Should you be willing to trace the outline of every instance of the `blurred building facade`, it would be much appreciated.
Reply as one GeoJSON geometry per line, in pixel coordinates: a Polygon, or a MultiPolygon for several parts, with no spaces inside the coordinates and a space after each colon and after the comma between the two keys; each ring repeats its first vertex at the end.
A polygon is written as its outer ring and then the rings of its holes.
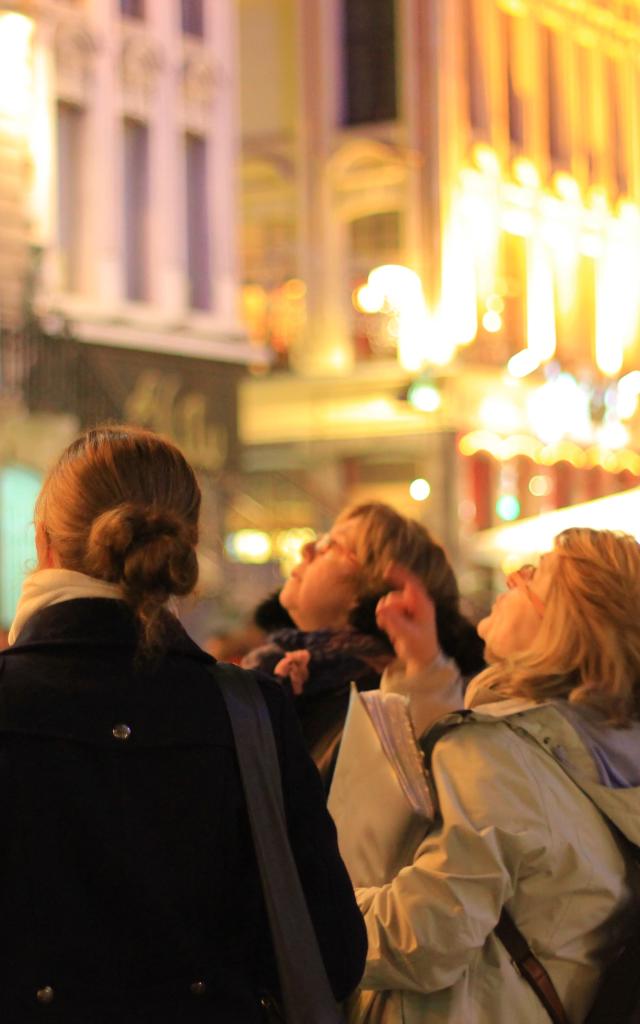
{"type": "Polygon", "coordinates": [[[0,4],[0,591],[0,625],[11,619],[17,588],[33,543],[24,526],[31,521],[33,500],[48,465],[78,429],[104,420],[135,422],[169,434],[182,446],[200,474],[205,496],[201,574],[204,594],[219,586],[224,479],[237,461],[236,385],[248,361],[256,359],[238,315],[235,188],[237,164],[236,7],[233,0],[76,0],[19,0],[0,4]]]}
{"type": "MultiPolygon", "coordinates": [[[[240,409],[247,501],[237,521],[270,529],[274,508],[298,523],[327,518],[344,502],[379,496],[426,521],[456,555],[478,529],[618,491],[640,482],[640,373],[640,6],[619,0],[239,0],[242,103],[243,312],[254,344],[270,351],[273,369],[242,384],[240,409]],[[409,483],[427,479],[431,493],[423,505],[409,496],[409,483]]],[[[423,484],[412,489],[420,499],[430,490],[423,484]]]]}

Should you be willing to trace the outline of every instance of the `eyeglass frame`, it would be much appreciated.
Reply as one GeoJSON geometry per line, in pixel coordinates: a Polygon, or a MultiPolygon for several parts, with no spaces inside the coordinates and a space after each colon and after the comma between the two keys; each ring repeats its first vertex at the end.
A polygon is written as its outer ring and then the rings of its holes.
{"type": "Polygon", "coordinates": [[[529,600],[541,620],[544,616],[546,608],[545,604],[542,600],[530,587],[530,581],[534,578],[536,571],[536,567],[530,563],[526,563],[518,569],[506,575],[506,584],[508,589],[518,589],[522,590],[526,593],[529,600]]]}
{"type": "Polygon", "coordinates": [[[311,551],[313,557],[327,553],[332,547],[341,554],[345,555],[356,566],[360,569],[360,563],[355,553],[342,543],[331,536],[330,532],[326,532],[319,535],[316,539],[304,547],[311,551]]]}

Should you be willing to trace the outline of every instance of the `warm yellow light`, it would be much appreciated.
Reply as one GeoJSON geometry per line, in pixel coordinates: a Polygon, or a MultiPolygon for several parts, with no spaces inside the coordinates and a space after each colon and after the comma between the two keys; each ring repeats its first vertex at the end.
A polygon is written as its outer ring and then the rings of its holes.
{"type": "Polygon", "coordinates": [[[369,314],[375,314],[380,312],[384,305],[385,299],[384,292],[379,289],[374,288],[371,284],[366,284],[358,288],[354,293],[354,305],[362,312],[369,314]]]}
{"type": "Polygon", "coordinates": [[[478,328],[478,294],[476,260],[473,246],[469,244],[468,226],[464,220],[461,204],[457,203],[444,234],[443,253],[441,317],[444,328],[450,335],[456,345],[468,345],[476,339],[478,328]]]}
{"type": "Polygon", "coordinates": [[[316,539],[316,532],[311,527],[301,527],[278,531],[273,539],[273,549],[279,560],[282,577],[288,576],[295,565],[301,560],[303,546],[316,539]]]}
{"type": "Polygon", "coordinates": [[[637,243],[619,234],[613,236],[613,224],[611,234],[596,268],[596,321],[595,358],[599,369],[608,376],[616,376],[622,368],[624,360],[624,350],[634,340],[638,321],[637,269],[639,256],[637,243]]]}
{"type": "Polygon", "coordinates": [[[519,157],[514,160],[512,167],[514,178],[523,186],[533,189],[539,188],[540,184],[540,176],[538,171],[534,164],[529,160],[523,157],[519,157]]]}
{"type": "MultiPolygon", "coordinates": [[[[367,286],[377,295],[382,294],[385,301],[396,314],[398,358],[402,366],[409,371],[418,371],[426,360],[442,365],[445,347],[439,343],[439,332],[434,329],[434,322],[428,311],[420,278],[414,271],[401,265],[388,264],[375,268],[369,275],[367,286]]],[[[449,352],[443,362],[448,362],[453,352],[449,352]]]]}
{"type": "Polygon", "coordinates": [[[26,124],[32,101],[32,80],[31,47],[33,28],[33,20],[21,14],[8,12],[0,14],[0,117],[6,126],[26,135],[30,127],[26,124]]]}
{"type": "Polygon", "coordinates": [[[293,300],[291,301],[301,300],[305,297],[307,289],[305,282],[300,279],[292,278],[285,282],[282,287],[288,299],[293,300]]]}
{"type": "Polygon", "coordinates": [[[521,426],[521,415],[516,405],[507,398],[500,395],[489,395],[482,402],[479,408],[479,418],[486,427],[504,434],[511,434],[521,426]]]}
{"type": "Polygon", "coordinates": [[[496,294],[492,294],[487,297],[485,304],[487,309],[502,314],[504,310],[504,300],[501,295],[496,294]]]}
{"type": "Polygon", "coordinates": [[[477,143],[473,149],[473,160],[477,168],[485,174],[498,177],[500,174],[500,163],[499,158],[495,150],[483,143],[477,143]]]}
{"type": "Polygon", "coordinates": [[[529,254],[527,270],[527,347],[540,365],[553,357],[556,349],[556,336],[553,274],[544,246],[536,239],[529,244],[529,254]]]}
{"type": "Polygon", "coordinates": [[[553,184],[558,195],[563,199],[569,202],[580,202],[581,198],[580,187],[577,181],[570,175],[564,172],[558,172],[554,175],[553,184]]]}
{"type": "Polygon", "coordinates": [[[503,328],[503,321],[500,313],[495,310],[487,310],[482,317],[482,324],[485,330],[490,333],[497,333],[503,328]]]}
{"type": "Polygon", "coordinates": [[[546,444],[551,445],[558,443],[564,438],[587,442],[593,439],[593,430],[590,415],[590,401],[588,392],[569,374],[561,373],[556,378],[549,380],[529,394],[527,401],[528,418],[532,429],[539,439],[546,444]]]}
{"type": "Polygon", "coordinates": [[[409,493],[412,499],[418,502],[421,502],[427,500],[431,492],[431,487],[428,481],[423,478],[416,478],[411,483],[409,487],[409,493]]]}
{"type": "Polygon", "coordinates": [[[640,371],[636,370],[628,373],[619,379],[617,387],[617,397],[616,408],[618,416],[624,420],[631,419],[635,413],[638,405],[638,399],[640,395],[640,371]]]}
{"type": "Polygon", "coordinates": [[[502,227],[507,233],[522,237],[528,237],[533,233],[534,221],[533,216],[530,210],[521,209],[513,207],[508,207],[503,209],[501,219],[502,227]]]}
{"type": "Polygon", "coordinates": [[[626,470],[640,478],[640,455],[629,449],[623,449],[613,452],[598,445],[593,445],[585,450],[576,443],[566,439],[556,443],[545,444],[529,435],[519,434],[504,438],[501,435],[488,430],[477,430],[462,436],[458,443],[459,452],[465,456],[471,456],[483,451],[502,463],[519,456],[525,456],[535,463],[545,466],[552,466],[559,462],[567,462],[576,468],[583,468],[587,466],[600,466],[608,472],[618,472],[626,470]]]}
{"type": "Polygon", "coordinates": [[[499,256],[500,240],[500,179],[465,167],[460,173],[460,191],[455,200],[452,212],[452,222],[460,225],[462,236],[461,243],[471,250],[465,258],[473,258],[476,279],[475,286],[478,294],[481,298],[494,291],[499,256]]]}
{"type": "Polygon", "coordinates": [[[316,539],[316,533],[311,527],[300,527],[278,531],[275,536],[273,546],[276,553],[280,558],[289,557],[298,558],[304,545],[311,542],[316,539]]]}
{"type": "Polygon", "coordinates": [[[272,545],[270,536],[263,531],[252,529],[243,529],[229,535],[225,542],[225,547],[229,555],[236,560],[248,564],[263,564],[270,560],[272,552],[272,545]]]}
{"type": "Polygon", "coordinates": [[[524,349],[517,353],[509,359],[507,366],[509,373],[516,378],[522,378],[535,371],[539,367],[540,363],[535,353],[528,349],[524,349]]]}
{"type": "Polygon", "coordinates": [[[591,208],[598,213],[604,214],[608,213],[609,209],[608,195],[606,189],[601,186],[592,186],[589,191],[588,196],[588,201],[591,208]]]}
{"type": "Polygon", "coordinates": [[[548,476],[542,475],[534,475],[529,481],[528,488],[531,494],[537,497],[547,496],[551,493],[553,485],[551,480],[548,476]]]}
{"type": "Polygon", "coordinates": [[[623,448],[629,443],[630,437],[628,429],[621,423],[617,421],[613,421],[603,423],[598,432],[598,440],[601,446],[606,449],[619,449],[623,448]]]}

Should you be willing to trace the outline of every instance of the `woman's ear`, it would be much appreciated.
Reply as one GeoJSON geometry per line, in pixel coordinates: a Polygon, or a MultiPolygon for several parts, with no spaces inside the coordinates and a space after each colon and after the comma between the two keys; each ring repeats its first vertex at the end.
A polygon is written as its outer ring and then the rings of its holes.
{"type": "Polygon", "coordinates": [[[38,561],[38,569],[44,569],[58,567],[59,561],[50,543],[49,537],[42,521],[35,522],[35,542],[38,561]]]}

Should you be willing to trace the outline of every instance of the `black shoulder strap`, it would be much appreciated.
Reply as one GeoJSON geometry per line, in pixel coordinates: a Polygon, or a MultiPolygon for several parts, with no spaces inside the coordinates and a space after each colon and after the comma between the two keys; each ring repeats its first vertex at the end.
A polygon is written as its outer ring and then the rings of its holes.
{"type": "MultiPolygon", "coordinates": [[[[506,949],[514,965],[522,977],[530,986],[546,1010],[553,1024],[571,1024],[551,979],[546,970],[531,950],[526,940],[505,908],[503,908],[498,923],[495,928],[495,933],[506,949]]],[[[437,742],[445,735],[465,722],[472,715],[472,711],[466,710],[447,717],[436,723],[419,742],[424,755],[424,760],[434,798],[434,805],[437,810],[437,793],[430,780],[432,756],[437,742]]]]}
{"type": "Polygon", "coordinates": [[[288,837],[278,756],[269,713],[257,680],[251,672],[232,665],[218,663],[212,669],[229,713],[269,919],[281,986],[287,1024],[341,1024],[343,1019],[332,994],[288,837]]]}

